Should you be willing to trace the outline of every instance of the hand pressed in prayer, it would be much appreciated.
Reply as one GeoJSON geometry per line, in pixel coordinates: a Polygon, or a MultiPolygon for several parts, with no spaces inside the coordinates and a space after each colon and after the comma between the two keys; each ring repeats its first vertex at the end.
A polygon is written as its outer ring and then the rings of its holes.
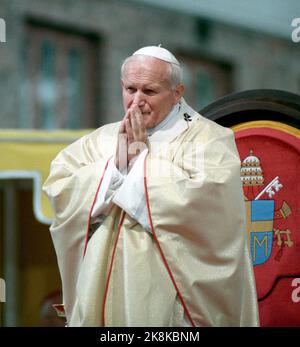
{"type": "Polygon", "coordinates": [[[115,165],[121,172],[128,167],[130,171],[130,169],[133,165],[138,156],[144,149],[148,148],[148,136],[146,128],[144,123],[143,116],[137,104],[133,104],[127,111],[123,119],[119,131],[115,165]]]}
{"type": "Polygon", "coordinates": [[[128,153],[128,163],[129,167],[132,166],[137,157],[142,151],[148,147],[148,136],[146,128],[144,122],[143,116],[139,107],[135,104],[133,104],[130,109],[130,117],[125,119],[125,127],[127,135],[128,153]]]}

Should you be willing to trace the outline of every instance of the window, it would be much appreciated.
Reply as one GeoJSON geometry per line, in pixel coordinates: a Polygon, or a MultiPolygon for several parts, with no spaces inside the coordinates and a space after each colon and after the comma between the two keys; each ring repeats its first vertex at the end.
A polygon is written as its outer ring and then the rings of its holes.
{"type": "Polygon", "coordinates": [[[214,60],[191,57],[184,55],[177,55],[182,64],[183,74],[183,79],[186,87],[185,96],[187,102],[193,106],[196,110],[199,110],[206,106],[210,103],[223,96],[232,92],[232,70],[230,65],[223,63],[212,61],[214,60]]]}
{"type": "Polygon", "coordinates": [[[20,128],[27,128],[52,129],[67,128],[73,129],[95,127],[96,115],[97,40],[89,36],[72,33],[35,24],[28,24],[26,40],[22,51],[23,65],[23,75],[21,89],[21,101],[20,128]]]}

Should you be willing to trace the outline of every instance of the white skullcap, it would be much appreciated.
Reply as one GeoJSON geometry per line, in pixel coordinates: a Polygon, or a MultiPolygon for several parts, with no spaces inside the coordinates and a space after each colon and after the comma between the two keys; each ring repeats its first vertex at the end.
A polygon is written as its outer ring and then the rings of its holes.
{"type": "Polygon", "coordinates": [[[140,49],[133,53],[133,55],[142,55],[154,57],[164,61],[178,65],[180,65],[178,61],[172,53],[166,49],[161,47],[160,46],[150,46],[144,47],[140,49]]]}

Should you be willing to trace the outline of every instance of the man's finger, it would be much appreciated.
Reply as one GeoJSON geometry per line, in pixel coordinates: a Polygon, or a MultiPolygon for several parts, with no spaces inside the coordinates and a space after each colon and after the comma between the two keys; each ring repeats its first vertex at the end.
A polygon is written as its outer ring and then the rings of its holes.
{"type": "Polygon", "coordinates": [[[131,119],[131,124],[133,132],[133,135],[135,139],[139,136],[140,129],[139,128],[139,124],[137,120],[137,111],[136,113],[134,109],[131,114],[132,114],[131,119]]]}
{"type": "Polygon", "coordinates": [[[127,154],[128,150],[127,149],[127,134],[125,133],[119,133],[118,136],[117,146],[115,158],[115,164],[117,168],[121,171],[123,171],[127,166],[128,157],[127,154]]]}
{"type": "MultiPolygon", "coordinates": [[[[130,120],[128,119],[125,120],[125,125],[128,141],[130,143],[134,141],[134,136],[132,127],[130,123],[130,120]]],[[[132,121],[132,118],[131,119],[132,121]]]]}
{"type": "Polygon", "coordinates": [[[126,118],[127,119],[129,119],[130,114],[130,110],[128,109],[124,116],[119,129],[119,133],[124,133],[126,128],[125,125],[126,118]]]}
{"type": "Polygon", "coordinates": [[[123,119],[119,128],[119,134],[121,134],[125,132],[125,124],[124,119],[123,119]]]}
{"type": "Polygon", "coordinates": [[[143,133],[146,131],[145,124],[144,125],[144,120],[143,116],[141,112],[138,112],[134,115],[136,115],[136,119],[138,126],[139,130],[143,133]]]}

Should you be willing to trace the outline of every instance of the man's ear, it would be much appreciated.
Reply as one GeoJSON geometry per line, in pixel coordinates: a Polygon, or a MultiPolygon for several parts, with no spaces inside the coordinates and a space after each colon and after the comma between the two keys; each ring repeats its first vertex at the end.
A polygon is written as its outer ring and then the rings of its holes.
{"type": "Polygon", "coordinates": [[[183,84],[178,84],[175,89],[174,94],[174,105],[178,103],[182,96],[183,96],[185,88],[183,84]]]}
{"type": "Polygon", "coordinates": [[[124,85],[123,80],[121,78],[120,83],[121,89],[123,89],[124,85]]]}

